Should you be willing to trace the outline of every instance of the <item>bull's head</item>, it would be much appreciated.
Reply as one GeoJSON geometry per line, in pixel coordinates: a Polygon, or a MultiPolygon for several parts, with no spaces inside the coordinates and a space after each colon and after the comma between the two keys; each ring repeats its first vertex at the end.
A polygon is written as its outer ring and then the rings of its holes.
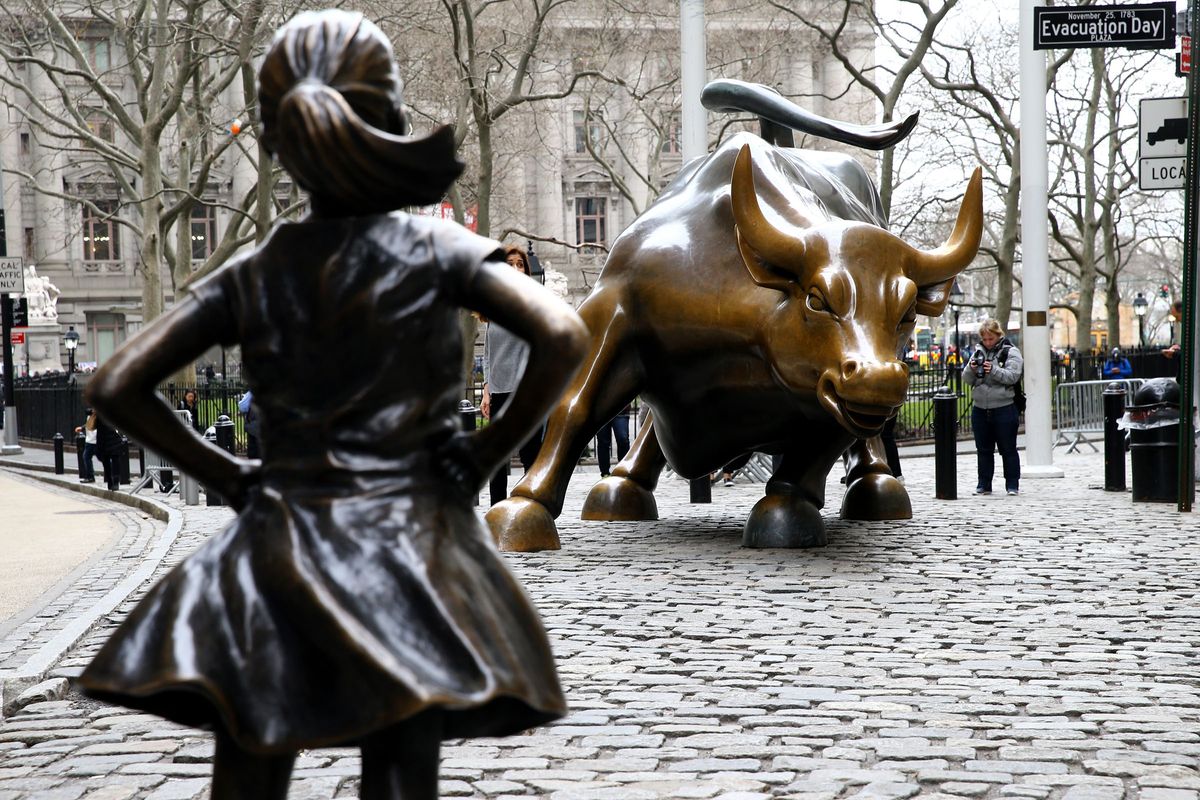
{"type": "Polygon", "coordinates": [[[876,434],[906,399],[908,368],[897,356],[912,334],[917,313],[938,316],[946,305],[954,277],[968,265],[976,253],[982,233],[982,172],[977,168],[967,188],[953,233],[942,247],[927,252],[913,247],[883,229],[863,223],[838,221],[814,225],[797,210],[805,205],[793,192],[765,181],[766,210],[759,204],[750,149],[747,145],[738,155],[733,172],[731,199],[742,260],[757,284],[781,292],[783,297],[763,329],[764,345],[777,380],[795,393],[815,392],[821,404],[845,429],[861,439],[876,434]]]}

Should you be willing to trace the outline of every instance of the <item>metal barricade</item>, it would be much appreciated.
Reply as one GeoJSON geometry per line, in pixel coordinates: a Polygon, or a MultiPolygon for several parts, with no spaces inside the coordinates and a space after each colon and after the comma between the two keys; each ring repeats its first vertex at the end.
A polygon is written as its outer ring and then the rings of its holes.
{"type": "Polygon", "coordinates": [[[1104,431],[1104,389],[1111,384],[1118,384],[1125,389],[1127,404],[1131,403],[1134,393],[1144,381],[1138,377],[1134,379],[1082,381],[1058,384],[1056,391],[1056,437],[1054,446],[1065,444],[1069,445],[1067,453],[1076,452],[1082,443],[1090,446],[1094,452],[1100,451],[1091,439],[1102,439],[1104,431]]]}
{"type": "MultiPolygon", "coordinates": [[[[143,448],[143,475],[138,484],[132,488],[130,493],[134,494],[148,486],[156,486],[158,490],[169,494],[180,490],[180,484],[178,478],[178,470],[162,456],[148,449],[143,448]],[[167,475],[172,473],[171,478],[168,483],[167,475]]],[[[194,435],[192,427],[190,411],[183,409],[173,411],[184,426],[194,435]]]]}

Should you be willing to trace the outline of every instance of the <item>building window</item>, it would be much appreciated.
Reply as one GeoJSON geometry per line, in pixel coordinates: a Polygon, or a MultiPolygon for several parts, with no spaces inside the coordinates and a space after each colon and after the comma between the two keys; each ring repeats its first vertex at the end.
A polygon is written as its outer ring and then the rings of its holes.
{"type": "Polygon", "coordinates": [[[31,138],[29,133],[23,132],[19,136],[20,155],[27,156],[31,154],[31,138]]]}
{"type": "Polygon", "coordinates": [[[577,227],[577,244],[607,244],[607,198],[599,197],[581,197],[575,199],[575,212],[577,227]]]}
{"type": "Polygon", "coordinates": [[[582,154],[587,152],[587,137],[590,137],[593,149],[600,149],[602,145],[604,132],[602,120],[598,112],[586,113],[582,111],[575,111],[573,114],[575,150],[575,154],[582,154]]]}
{"type": "Polygon", "coordinates": [[[104,113],[98,110],[92,110],[86,114],[85,119],[87,127],[92,134],[101,139],[110,143],[114,141],[114,128],[112,120],[104,113]]]}
{"type": "Polygon", "coordinates": [[[26,259],[33,260],[37,258],[35,229],[31,227],[25,227],[23,230],[23,252],[26,259]]]}
{"type": "Polygon", "coordinates": [[[100,312],[86,312],[87,348],[92,360],[98,366],[108,359],[125,339],[126,331],[126,323],[124,314],[100,312]]]}
{"type": "Polygon", "coordinates": [[[117,208],[117,202],[100,200],[94,203],[101,213],[97,214],[90,206],[83,206],[83,258],[84,262],[113,261],[120,259],[119,234],[118,224],[114,218],[117,208]]]}
{"type": "Polygon", "coordinates": [[[79,46],[92,70],[97,73],[107,72],[110,67],[110,42],[105,38],[85,37],[78,40],[79,46]]]}
{"type": "Polygon", "coordinates": [[[205,261],[212,253],[216,243],[216,207],[202,203],[198,203],[191,208],[190,223],[191,255],[192,261],[205,261]]]}
{"type": "Polygon", "coordinates": [[[661,149],[661,154],[676,155],[681,154],[681,142],[682,130],[681,121],[679,115],[673,114],[668,120],[664,131],[661,149]]]}

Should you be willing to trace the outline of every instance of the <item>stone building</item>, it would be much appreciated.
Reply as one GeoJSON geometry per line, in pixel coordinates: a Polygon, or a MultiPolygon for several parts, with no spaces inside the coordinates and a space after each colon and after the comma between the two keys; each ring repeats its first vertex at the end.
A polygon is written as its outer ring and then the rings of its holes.
{"type": "MultiPolygon", "coordinates": [[[[553,78],[554,69],[590,67],[621,78],[625,85],[596,81],[559,100],[536,103],[513,114],[496,136],[497,170],[491,201],[491,236],[519,242],[532,235],[543,266],[560,277],[574,303],[582,300],[599,274],[607,247],[680,168],[678,96],[678,4],[666,3],[649,17],[623,18],[604,0],[578,0],[588,12],[560,18],[545,34],[542,80],[553,78]]],[[[119,186],[110,164],[123,157],[135,158],[138,147],[87,81],[67,75],[52,86],[44,70],[7,59],[0,96],[7,112],[0,123],[4,223],[9,255],[21,256],[60,289],[59,322],[80,332],[78,363],[101,362],[144,323],[142,257],[146,247],[139,187],[119,186]],[[71,131],[72,120],[92,134],[87,144],[71,131]],[[31,84],[31,95],[13,88],[20,82],[31,84]],[[96,148],[112,150],[102,159],[96,148]]],[[[199,182],[191,175],[195,203],[166,236],[161,276],[165,306],[173,301],[171,262],[200,267],[239,222],[242,247],[254,240],[241,209],[259,181],[253,132],[230,130],[246,105],[241,82],[234,81],[208,97],[202,114],[186,108],[166,123],[160,161],[165,175],[181,186],[189,182],[180,165],[199,162],[198,156],[221,150],[199,182]]],[[[840,64],[808,29],[766,3],[736,6],[725,0],[708,3],[708,77],[731,77],[768,84],[819,114],[861,123],[875,121],[876,107],[870,95],[852,85],[840,64]]],[[[59,35],[69,35],[105,88],[133,106],[144,101],[124,65],[121,35],[101,20],[67,15],[59,35]]],[[[866,24],[851,25],[847,35],[862,66],[873,63],[874,38],[866,24]]],[[[710,143],[736,130],[757,127],[751,119],[709,115],[710,143]]],[[[44,44],[44,56],[70,65],[74,48],[44,44]]],[[[274,188],[275,212],[297,199],[286,183],[274,188]]],[[[403,73],[408,31],[392,30],[403,73]]],[[[420,106],[422,81],[409,82],[407,100],[420,106]]],[[[204,74],[218,73],[227,63],[216,59],[204,74]]],[[[465,205],[471,203],[469,169],[465,205]]]]}

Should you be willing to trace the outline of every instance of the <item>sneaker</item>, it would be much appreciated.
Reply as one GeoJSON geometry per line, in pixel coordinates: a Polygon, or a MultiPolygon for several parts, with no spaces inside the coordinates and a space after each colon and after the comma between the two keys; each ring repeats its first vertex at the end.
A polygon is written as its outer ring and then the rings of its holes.
{"type": "Polygon", "coordinates": [[[1009,489],[1008,491],[1007,489],[1007,495],[1012,496],[1017,496],[1018,494],[1018,490],[1013,489],[1009,489]]]}
{"type": "Polygon", "coordinates": [[[980,495],[989,495],[992,493],[990,489],[976,488],[973,494],[980,495]]]}
{"type": "Polygon", "coordinates": [[[728,478],[724,480],[724,486],[726,487],[730,487],[734,486],[734,482],[732,478],[728,478]]]}

